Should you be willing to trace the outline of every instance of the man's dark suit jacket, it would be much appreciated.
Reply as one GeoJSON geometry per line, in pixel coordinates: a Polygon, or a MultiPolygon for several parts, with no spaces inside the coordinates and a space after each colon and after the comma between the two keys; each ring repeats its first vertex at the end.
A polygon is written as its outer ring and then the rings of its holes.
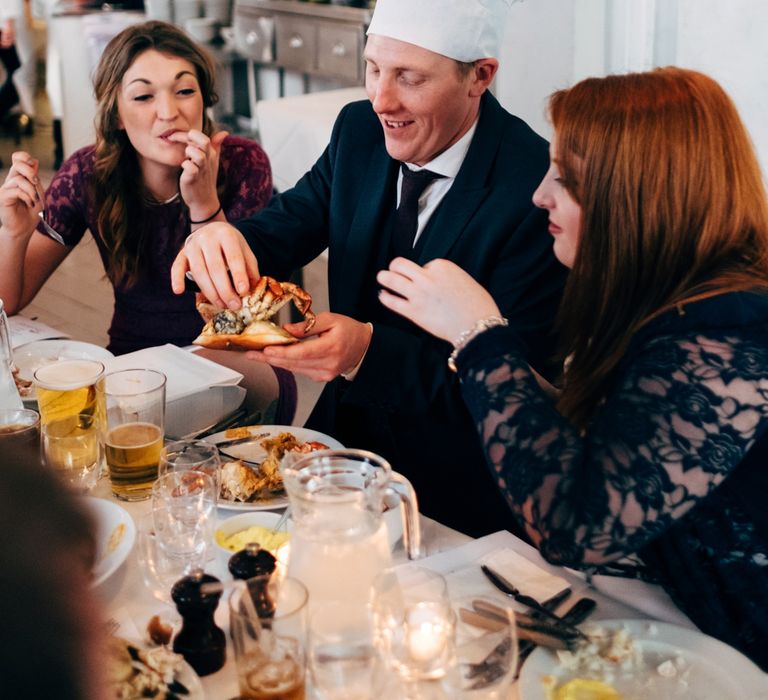
{"type": "MultiPolygon", "coordinates": [[[[382,128],[368,101],[347,104],[336,121],[329,146],[311,170],[290,190],[274,199],[271,205],[238,225],[257,257],[261,272],[283,279],[294,269],[307,263],[328,247],[330,309],[374,325],[373,337],[364,361],[352,383],[337,377],[325,389],[307,425],[334,436],[348,446],[376,451],[413,482],[423,513],[473,536],[515,527],[511,514],[501,499],[485,461],[477,431],[460,396],[457,380],[445,363],[452,347],[386,310],[377,302],[375,272],[388,264],[389,236],[386,222],[395,206],[395,186],[398,164],[386,152],[382,128]]],[[[440,257],[455,261],[491,292],[503,313],[528,344],[532,363],[539,366],[552,354],[550,327],[562,289],[564,270],[553,256],[546,213],[534,207],[530,197],[548,168],[547,143],[519,119],[508,114],[488,92],[482,99],[480,119],[468,152],[454,183],[429,222],[414,251],[414,259],[421,264],[440,257]]]]}

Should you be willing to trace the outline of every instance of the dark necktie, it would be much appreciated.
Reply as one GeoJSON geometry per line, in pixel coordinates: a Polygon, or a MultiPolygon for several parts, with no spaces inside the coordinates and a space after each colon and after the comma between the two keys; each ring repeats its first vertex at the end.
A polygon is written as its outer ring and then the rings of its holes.
{"type": "Polygon", "coordinates": [[[401,167],[403,175],[399,205],[395,213],[392,237],[392,249],[393,257],[400,256],[411,257],[415,238],[418,228],[418,208],[419,198],[429,184],[436,179],[446,177],[437,173],[425,169],[418,171],[412,171],[402,162],[401,167]]]}

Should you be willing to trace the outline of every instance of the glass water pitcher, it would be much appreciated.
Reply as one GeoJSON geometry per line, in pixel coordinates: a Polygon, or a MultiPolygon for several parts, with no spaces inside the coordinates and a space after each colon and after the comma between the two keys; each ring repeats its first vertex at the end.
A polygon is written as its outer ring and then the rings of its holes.
{"type": "Polygon", "coordinates": [[[318,451],[303,455],[288,454],[281,467],[294,521],[287,574],[302,581],[309,589],[309,605],[314,609],[326,602],[342,602],[365,613],[372,580],[392,563],[390,546],[383,514],[386,500],[396,499],[400,501],[404,523],[404,545],[409,559],[420,557],[420,532],[417,501],[413,488],[406,478],[394,472],[386,460],[370,452],[352,449],[318,451]]]}

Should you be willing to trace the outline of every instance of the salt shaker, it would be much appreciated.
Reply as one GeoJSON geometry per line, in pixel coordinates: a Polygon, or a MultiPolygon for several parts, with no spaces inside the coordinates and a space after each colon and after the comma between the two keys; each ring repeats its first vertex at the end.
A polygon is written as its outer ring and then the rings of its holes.
{"type": "Polygon", "coordinates": [[[219,583],[219,579],[205,573],[200,569],[196,569],[189,575],[176,582],[172,588],[171,595],[183,620],[182,628],[173,640],[173,651],[182,655],[199,676],[203,676],[213,673],[224,665],[226,657],[226,638],[224,632],[215,624],[214,615],[221,596],[220,592],[201,592],[202,584],[219,583]]]}

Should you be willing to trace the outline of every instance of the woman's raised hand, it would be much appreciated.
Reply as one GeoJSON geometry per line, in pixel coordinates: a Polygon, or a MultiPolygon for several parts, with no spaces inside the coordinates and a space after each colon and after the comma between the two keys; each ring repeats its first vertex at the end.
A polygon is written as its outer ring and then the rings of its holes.
{"type": "Polygon", "coordinates": [[[8,174],[0,189],[0,219],[4,235],[14,238],[22,238],[31,236],[39,221],[39,212],[43,210],[44,191],[38,177],[39,165],[38,161],[26,152],[14,152],[12,156],[12,163],[8,174]]]}
{"type": "Polygon", "coordinates": [[[453,343],[463,331],[472,328],[477,321],[501,313],[490,294],[467,273],[453,262],[443,259],[435,259],[422,266],[404,258],[395,258],[390,264],[389,269],[380,271],[377,275],[377,280],[385,289],[381,290],[379,297],[382,304],[391,310],[405,317],[439,338],[453,343]]]}
{"type": "Polygon", "coordinates": [[[181,165],[182,171],[179,183],[181,196],[189,209],[191,222],[208,220],[220,207],[216,186],[222,141],[229,135],[227,131],[220,131],[209,137],[202,132],[194,129],[187,132],[180,131],[173,134],[170,140],[186,144],[185,153],[186,158],[181,165]]]}

